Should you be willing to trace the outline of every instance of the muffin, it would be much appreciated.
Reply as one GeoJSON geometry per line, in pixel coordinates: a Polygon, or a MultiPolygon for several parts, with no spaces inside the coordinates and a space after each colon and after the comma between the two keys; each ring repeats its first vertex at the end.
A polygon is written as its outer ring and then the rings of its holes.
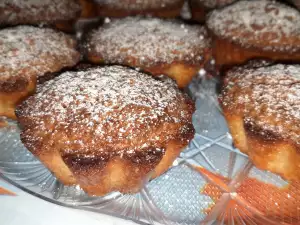
{"type": "Polygon", "coordinates": [[[65,31],[69,31],[73,29],[73,25],[74,23],[80,15],[81,11],[81,6],[79,0],[43,0],[39,1],[35,0],[16,0],[12,1],[8,0],[2,0],[0,3],[0,26],[21,25],[33,25],[46,24],[55,25],[56,27],[65,31]]]}
{"type": "Polygon", "coordinates": [[[71,72],[66,72],[38,87],[36,94],[30,97],[19,106],[17,110],[18,120],[22,127],[21,139],[25,146],[48,167],[61,182],[67,185],[78,184],[90,195],[104,195],[113,191],[119,191],[123,193],[133,193],[138,192],[146,180],[158,176],[168,169],[180,152],[194,136],[194,129],[192,123],[192,114],[194,110],[194,104],[187,95],[178,90],[175,83],[171,79],[162,77],[157,79],[126,67],[116,66],[92,68],[83,71],[71,72]]]}
{"type": "Polygon", "coordinates": [[[173,18],[179,16],[184,2],[184,0],[94,0],[97,5],[97,11],[99,16],[106,17],[125,17],[129,16],[142,15],[158,17],[167,18],[173,18]]]}
{"type": "Polygon", "coordinates": [[[205,22],[207,14],[214,9],[223,7],[233,3],[234,2],[238,0],[190,0],[190,6],[192,15],[192,19],[194,20],[202,23],[205,22]]]}
{"type": "Polygon", "coordinates": [[[225,8],[213,11],[210,15],[207,21],[207,25],[213,37],[213,54],[218,65],[225,65],[229,66],[238,64],[242,64],[251,59],[268,59],[278,61],[291,61],[295,62],[300,61],[300,13],[295,9],[278,2],[261,0],[255,0],[251,1],[240,1],[225,8]]]}
{"type": "Polygon", "coordinates": [[[235,68],[227,72],[224,83],[224,88],[220,97],[221,105],[236,147],[249,156],[250,160],[260,169],[268,170],[281,176],[288,181],[300,181],[300,156],[299,151],[300,129],[299,125],[300,119],[299,109],[300,91],[300,65],[287,65],[277,64],[271,66],[256,68],[235,68]]]}
{"type": "Polygon", "coordinates": [[[204,27],[196,25],[186,25],[177,21],[169,21],[153,18],[133,18],[129,17],[121,20],[115,20],[95,30],[88,34],[84,45],[86,58],[91,62],[98,64],[114,64],[125,65],[143,70],[155,76],[163,74],[173,78],[177,83],[180,88],[187,86],[198,71],[209,61],[211,54],[211,41],[204,27]]]}
{"type": "Polygon", "coordinates": [[[48,28],[39,28],[28,26],[16,26],[18,27],[8,28],[0,30],[0,116],[4,116],[15,119],[15,115],[14,111],[17,104],[35,91],[37,82],[41,79],[49,78],[51,74],[59,71],[64,68],[74,66],[80,60],[80,55],[76,48],[76,41],[70,36],[48,28]]]}

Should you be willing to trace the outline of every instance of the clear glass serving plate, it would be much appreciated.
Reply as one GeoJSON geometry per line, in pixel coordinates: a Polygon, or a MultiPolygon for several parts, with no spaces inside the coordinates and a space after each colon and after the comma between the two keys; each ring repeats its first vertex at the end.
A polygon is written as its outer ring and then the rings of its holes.
{"type": "Polygon", "coordinates": [[[19,129],[16,123],[10,122],[8,127],[0,128],[0,176],[14,185],[31,194],[44,200],[60,205],[107,214],[132,220],[140,224],[182,224],[186,225],[205,224],[246,224],[254,225],[259,224],[263,225],[268,224],[300,224],[300,187],[299,183],[290,184],[270,172],[259,170],[248,160],[247,156],[232,146],[232,140],[218,104],[216,90],[217,82],[212,80],[193,81],[189,89],[195,98],[197,109],[193,117],[193,122],[197,133],[194,139],[166,173],[146,184],[139,194],[131,195],[125,195],[118,193],[112,193],[104,197],[90,197],[83,192],[79,186],[69,187],[63,185],[29,152],[24,148],[19,138],[19,129]]]}

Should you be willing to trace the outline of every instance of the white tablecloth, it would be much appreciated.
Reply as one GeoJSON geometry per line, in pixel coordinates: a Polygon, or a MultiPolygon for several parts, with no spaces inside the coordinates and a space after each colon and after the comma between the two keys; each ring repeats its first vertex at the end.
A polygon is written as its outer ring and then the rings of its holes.
{"type": "Polygon", "coordinates": [[[5,182],[0,179],[0,187],[7,189],[13,192],[18,196],[10,196],[0,195],[0,225],[72,225],[136,225],[135,223],[106,215],[89,212],[73,209],[63,207],[47,202],[36,197],[32,196],[13,186],[5,182]]]}

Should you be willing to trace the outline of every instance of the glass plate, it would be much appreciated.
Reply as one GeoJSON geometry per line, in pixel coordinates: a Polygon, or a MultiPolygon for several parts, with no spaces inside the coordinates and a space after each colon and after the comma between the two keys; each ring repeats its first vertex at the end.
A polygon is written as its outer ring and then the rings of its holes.
{"type": "Polygon", "coordinates": [[[290,184],[270,172],[262,171],[253,166],[246,156],[232,146],[232,140],[218,104],[216,96],[217,82],[213,80],[193,81],[188,91],[196,98],[197,110],[192,118],[197,134],[189,146],[185,149],[167,172],[161,176],[149,182],[137,195],[124,195],[116,192],[103,197],[91,197],[85,194],[78,186],[68,187],[63,185],[29,152],[24,148],[19,138],[19,128],[14,122],[10,122],[8,127],[0,129],[0,176],[14,185],[31,194],[50,202],[64,206],[82,209],[129,219],[141,224],[184,224],[188,225],[201,224],[263,224],[294,224],[300,224],[300,187],[299,183],[290,184]]]}

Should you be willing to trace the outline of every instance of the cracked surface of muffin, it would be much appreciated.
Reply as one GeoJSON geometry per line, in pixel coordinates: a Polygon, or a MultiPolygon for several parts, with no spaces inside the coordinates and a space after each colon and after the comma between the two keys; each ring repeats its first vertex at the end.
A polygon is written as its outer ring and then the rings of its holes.
{"type": "Polygon", "coordinates": [[[30,26],[17,26],[0,30],[0,116],[5,116],[14,119],[15,115],[14,111],[17,104],[35,91],[36,83],[49,73],[57,72],[66,67],[72,67],[79,61],[80,55],[76,48],[76,41],[70,36],[53,30],[48,28],[38,28],[30,26]]]}
{"type": "Polygon", "coordinates": [[[37,93],[29,98],[20,105],[17,111],[18,119],[23,128],[21,138],[24,145],[48,167],[63,184],[79,184],[89,195],[104,195],[113,191],[120,191],[124,193],[133,193],[139,191],[147,179],[158,176],[167,170],[182,150],[194,136],[194,129],[192,123],[192,114],[194,110],[194,104],[187,95],[178,90],[174,81],[166,77],[157,79],[129,68],[118,66],[111,66],[88,69],[84,71],[64,73],[38,87],[37,93]]]}
{"type": "Polygon", "coordinates": [[[213,37],[213,52],[217,65],[233,65],[242,64],[251,59],[268,59],[278,61],[300,61],[300,13],[296,9],[278,2],[261,0],[256,0],[252,1],[240,1],[222,9],[216,10],[212,12],[207,21],[207,25],[213,37]]]}
{"type": "Polygon", "coordinates": [[[175,21],[169,21],[151,18],[133,18],[129,17],[121,20],[115,20],[91,32],[87,37],[85,45],[85,54],[88,60],[94,63],[127,65],[128,66],[138,68],[155,76],[163,74],[173,78],[177,83],[180,88],[187,86],[200,69],[204,67],[205,63],[210,60],[211,52],[211,41],[204,27],[196,25],[188,25],[175,21]]]}
{"type": "Polygon", "coordinates": [[[125,17],[129,16],[142,15],[158,17],[167,18],[174,18],[180,15],[181,9],[184,3],[184,0],[95,0],[95,2],[98,6],[98,15],[104,17],[125,17]]]}
{"type": "Polygon", "coordinates": [[[284,178],[291,181],[300,181],[300,120],[300,65],[288,65],[276,64],[278,65],[256,68],[234,68],[228,72],[224,82],[224,89],[220,98],[225,117],[228,123],[234,142],[235,146],[248,155],[255,165],[259,168],[271,171],[280,175],[284,178]]]}
{"type": "Polygon", "coordinates": [[[67,30],[71,30],[73,25],[80,15],[82,9],[79,1],[77,0],[17,0],[12,1],[8,0],[2,0],[0,3],[0,26],[21,25],[35,25],[44,24],[55,25],[58,29],[67,30]]]}

